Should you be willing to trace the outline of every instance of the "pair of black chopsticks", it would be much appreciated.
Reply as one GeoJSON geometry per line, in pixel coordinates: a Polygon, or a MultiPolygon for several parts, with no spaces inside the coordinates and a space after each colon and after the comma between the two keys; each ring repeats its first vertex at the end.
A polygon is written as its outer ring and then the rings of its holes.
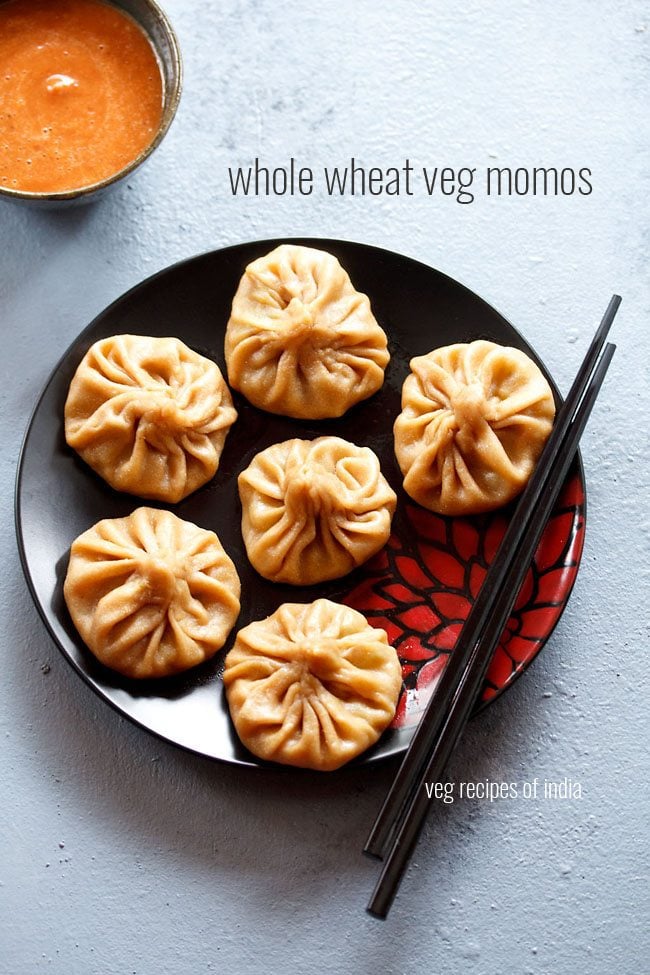
{"type": "Polygon", "coordinates": [[[483,683],[486,672],[576,451],[578,443],[596,399],[616,346],[604,342],[622,299],[615,294],[610,302],[565,402],[557,413],[553,429],[529,483],[521,496],[497,553],[434,693],[425,710],[401,765],[368,838],[364,852],[385,861],[368,907],[369,913],[380,918],[386,917],[423,824],[430,801],[424,784],[440,782],[447,762],[469,718],[483,683]]]}

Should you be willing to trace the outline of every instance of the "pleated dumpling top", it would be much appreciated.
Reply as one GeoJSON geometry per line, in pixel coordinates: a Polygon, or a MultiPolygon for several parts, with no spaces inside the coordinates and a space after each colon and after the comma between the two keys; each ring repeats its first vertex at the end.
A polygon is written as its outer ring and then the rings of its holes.
{"type": "Polygon", "coordinates": [[[242,532],[249,560],[260,574],[271,581],[300,585],[309,585],[344,576],[378,552],[389,539],[397,498],[381,471],[378,458],[370,448],[358,446],[335,436],[325,436],[310,440],[294,439],[270,446],[256,455],[239,477],[239,491],[242,504],[242,532]]]}
{"type": "Polygon", "coordinates": [[[402,410],[394,425],[395,453],[403,475],[405,491],[425,508],[444,515],[464,515],[488,511],[506,504],[521,492],[530,477],[551,430],[555,413],[553,394],[538,366],[523,351],[486,341],[477,341],[440,348],[411,361],[411,372],[403,384],[402,410]]]}
{"type": "Polygon", "coordinates": [[[258,757],[276,762],[325,771],[338,768],[374,744],[393,719],[402,683],[401,667],[396,651],[390,646],[385,631],[371,626],[360,612],[325,599],[306,604],[285,603],[267,619],[253,622],[239,631],[233,649],[227,654],[223,678],[231,715],[240,740],[258,757]]]}
{"type": "Polygon", "coordinates": [[[240,581],[234,565],[215,534],[164,510],[141,507],[125,518],[103,519],[73,541],[64,588],[65,601],[75,626],[87,646],[103,664],[131,678],[143,679],[168,676],[194,667],[215,654],[223,646],[239,614],[240,581]]]}
{"type": "Polygon", "coordinates": [[[372,395],[382,386],[389,357],[386,335],[373,315],[368,297],[355,289],[346,271],[332,254],[313,248],[287,244],[252,262],[246,269],[234,298],[225,338],[225,352],[230,385],[241,393],[254,405],[269,412],[297,418],[321,419],[341,416],[352,406],[372,395]]]}
{"type": "Polygon", "coordinates": [[[65,432],[67,443],[103,478],[115,489],[142,497],[168,502],[180,501],[212,478],[217,470],[228,430],[237,417],[228,388],[216,363],[194,351],[177,338],[125,334],[107,337],[93,344],[79,365],[71,383],[65,407],[65,432]]]}

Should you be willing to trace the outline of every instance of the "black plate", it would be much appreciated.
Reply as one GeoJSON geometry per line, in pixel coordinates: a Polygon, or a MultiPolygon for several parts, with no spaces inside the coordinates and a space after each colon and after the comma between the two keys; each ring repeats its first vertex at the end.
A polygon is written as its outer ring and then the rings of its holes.
{"type": "MultiPolygon", "coordinates": [[[[246,265],[284,241],[266,240],[229,247],[181,262],[149,278],[113,303],[81,333],[56,367],[39,400],[27,432],[19,464],[16,494],[16,521],[21,558],[33,598],[55,642],[89,685],[122,714],[165,740],[206,756],[237,764],[264,765],[239,744],[230,722],[220,680],[223,658],[235,634],[217,658],[180,677],[141,683],[127,680],[100,665],[83,645],[68,615],[61,591],[73,539],[101,518],[125,516],[145,501],[113,491],[65,445],[62,414],[69,384],[82,357],[94,341],[113,334],[130,332],[158,336],[176,335],[199,352],[217,361],[225,377],[223,338],[233,296],[246,265]]],[[[294,436],[309,438],[329,433],[372,447],[380,457],[384,473],[404,503],[401,479],[393,453],[392,424],[400,408],[401,388],[411,357],[449,343],[484,338],[524,350],[547,372],[529,345],[499,313],[476,295],[442,273],[406,257],[371,246],[335,240],[301,239],[292,242],[324,248],[338,257],[358,290],[368,293],[376,317],[388,335],[391,360],[382,391],[335,421],[298,421],[261,412],[235,394],[239,419],[227,438],[218,474],[210,483],[172,508],[179,516],[216,532],[236,564],[242,581],[242,609],[238,627],[271,614],[282,601],[308,601],[321,595],[339,600],[360,581],[357,573],[332,583],[301,589],[265,582],[247,562],[239,527],[240,513],[236,476],[260,449],[294,436]]],[[[360,761],[371,762],[405,749],[413,729],[390,730],[360,761]]]]}

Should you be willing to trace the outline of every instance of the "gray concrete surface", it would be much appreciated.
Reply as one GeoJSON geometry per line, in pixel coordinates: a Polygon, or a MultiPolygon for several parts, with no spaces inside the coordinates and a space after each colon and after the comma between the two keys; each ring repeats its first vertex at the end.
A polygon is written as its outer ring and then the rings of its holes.
{"type": "Polygon", "coordinates": [[[448,973],[534,975],[648,973],[647,618],[649,571],[648,459],[649,249],[647,222],[649,18],[641,0],[578,0],[552,5],[511,0],[453,3],[230,0],[165,0],[185,56],[186,89],[176,123],[155,158],[113,196],[87,209],[50,214],[0,204],[1,462],[2,521],[0,734],[1,740],[0,972],[10,975],[153,975],[213,972],[448,973]],[[151,273],[196,252],[252,238],[294,234],[347,237],[402,251],[454,275],[496,305],[532,341],[565,391],[611,292],[625,299],[614,330],[619,349],[583,444],[589,496],[589,525],[583,564],[568,609],[542,655],[519,683],[471,725],[449,771],[454,780],[572,779],[581,783],[582,800],[457,802],[432,817],[387,923],[363,913],[377,870],[359,851],[394,767],[329,777],[252,773],[187,756],[127,724],[82,684],[50,641],[30,601],[18,561],[11,513],[15,464],[27,417],[53,364],[82,327],[111,300],[151,273]],[[317,168],[355,157],[366,165],[517,166],[589,167],[595,188],[590,196],[484,198],[463,206],[450,197],[242,199],[230,195],[226,167],[250,162],[257,154],[277,166],[291,157],[317,168]]]}

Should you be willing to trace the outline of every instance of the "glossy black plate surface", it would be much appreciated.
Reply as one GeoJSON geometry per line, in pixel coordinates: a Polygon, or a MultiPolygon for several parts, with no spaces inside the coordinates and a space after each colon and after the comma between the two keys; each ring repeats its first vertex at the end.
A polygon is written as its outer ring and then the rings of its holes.
{"type": "MultiPolygon", "coordinates": [[[[18,539],[25,572],[34,600],[58,646],[90,686],[123,714],[150,731],[182,747],[219,760],[250,765],[263,765],[245,750],[234,735],[219,678],[224,656],[235,634],[218,657],[182,677],[136,684],[99,665],[78,638],[64,604],[62,590],[70,545],[74,538],[101,518],[125,516],[145,501],[113,491],[65,445],[62,412],[70,380],[87,349],[100,338],[122,332],[178,337],[199,352],[215,360],[226,376],[222,342],[233,296],[246,265],[284,241],[270,240],[227,247],[177,264],[148,279],[114,302],[81,333],[56,367],[38,403],[26,435],[19,466],[16,501],[18,539]]],[[[241,538],[237,475],[260,449],[294,436],[309,438],[329,433],[372,447],[381,458],[382,468],[403,503],[405,498],[393,452],[392,426],[400,407],[401,388],[411,357],[445,344],[482,338],[521,348],[541,364],[528,344],[502,316],[479,297],[440,272],[398,254],[362,244],[332,240],[302,239],[293,241],[334,252],[349,273],[355,287],[369,295],[374,313],[389,337],[390,361],[383,390],[338,420],[299,421],[263,413],[235,394],[239,419],[228,436],[217,477],[172,509],[181,517],[216,531],[238,569],[242,583],[242,609],[238,627],[268,615],[283,601],[309,601],[321,594],[339,600],[359,582],[361,569],[345,579],[315,587],[298,589],[266,582],[249,566],[241,538]]],[[[404,750],[413,729],[403,728],[387,732],[376,747],[360,759],[366,763],[404,750]]]]}

